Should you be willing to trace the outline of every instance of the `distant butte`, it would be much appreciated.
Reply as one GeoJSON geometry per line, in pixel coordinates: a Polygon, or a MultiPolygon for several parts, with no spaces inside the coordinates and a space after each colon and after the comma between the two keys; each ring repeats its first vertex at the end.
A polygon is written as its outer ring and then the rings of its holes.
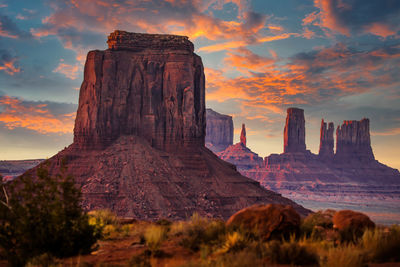
{"type": "Polygon", "coordinates": [[[400,202],[400,174],[398,170],[389,167],[375,160],[371,144],[370,135],[369,120],[365,118],[359,121],[344,121],[342,125],[338,126],[336,132],[336,153],[334,153],[334,124],[321,121],[319,154],[316,155],[307,150],[305,142],[305,127],[304,110],[290,107],[287,111],[286,123],[284,129],[284,152],[280,154],[272,154],[262,159],[248,148],[241,143],[236,144],[216,154],[221,158],[235,165],[242,174],[258,181],[265,187],[279,192],[286,196],[301,201],[306,200],[335,201],[358,201],[365,202],[365,198],[372,199],[376,202],[380,200],[395,204],[400,202]]]}
{"type": "MultiPolygon", "coordinates": [[[[221,160],[204,146],[206,130],[205,81],[202,59],[193,52],[193,45],[186,36],[142,34],[114,31],[108,38],[109,49],[102,51],[97,50],[88,52],[84,73],[84,78],[80,91],[79,103],[74,132],[74,142],[70,146],[44,162],[41,166],[47,166],[51,175],[59,174],[63,167],[67,167],[67,174],[71,174],[82,189],[83,197],[82,205],[87,210],[110,209],[120,216],[151,220],[163,218],[178,219],[186,219],[197,211],[201,216],[227,218],[240,209],[259,203],[278,203],[292,206],[304,216],[310,212],[287,198],[261,187],[258,182],[240,175],[234,166],[221,160]]],[[[228,130],[221,135],[229,140],[224,143],[216,136],[217,145],[229,145],[232,139],[230,135],[231,119],[221,119],[228,130]]],[[[27,172],[34,174],[35,168],[27,172]]]]}

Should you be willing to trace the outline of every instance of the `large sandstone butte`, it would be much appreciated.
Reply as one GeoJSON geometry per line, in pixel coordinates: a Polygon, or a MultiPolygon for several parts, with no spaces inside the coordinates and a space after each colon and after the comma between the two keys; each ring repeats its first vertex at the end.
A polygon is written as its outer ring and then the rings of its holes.
{"type": "Polygon", "coordinates": [[[204,146],[205,130],[205,82],[201,58],[193,53],[193,44],[184,36],[141,34],[115,31],[108,38],[109,50],[89,52],[86,60],[84,78],[80,92],[79,105],[75,124],[73,144],[42,164],[48,167],[51,175],[58,174],[65,166],[67,174],[71,174],[82,188],[84,208],[88,210],[101,209],[111,209],[120,216],[154,220],[161,218],[184,219],[197,212],[205,216],[227,218],[240,209],[258,203],[275,203],[291,205],[299,212],[305,216],[309,211],[276,193],[264,189],[255,181],[240,175],[234,166],[221,160],[204,146]]]}
{"type": "Polygon", "coordinates": [[[206,147],[216,153],[225,150],[229,146],[233,144],[233,132],[234,130],[232,116],[226,115],[221,114],[211,109],[206,109],[206,116],[207,120],[206,135],[205,139],[206,147]]]}

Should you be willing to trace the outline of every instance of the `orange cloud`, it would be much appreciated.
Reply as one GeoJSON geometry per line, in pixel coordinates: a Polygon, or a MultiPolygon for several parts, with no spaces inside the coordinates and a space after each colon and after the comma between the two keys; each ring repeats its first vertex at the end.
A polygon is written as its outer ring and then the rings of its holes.
{"type": "Polygon", "coordinates": [[[63,63],[63,59],[56,68],[56,69],[53,70],[53,72],[58,73],[60,73],[64,75],[68,78],[72,80],[73,80],[77,79],[81,69],[80,68],[77,64],[73,65],[63,63]]]}
{"type": "Polygon", "coordinates": [[[389,36],[397,34],[396,33],[396,31],[395,31],[388,26],[384,24],[380,23],[373,23],[373,24],[367,27],[366,26],[366,31],[378,36],[384,37],[385,38],[389,36]]]}
{"type": "Polygon", "coordinates": [[[389,0],[375,1],[353,1],[331,0],[314,0],[314,6],[320,10],[307,15],[303,20],[303,25],[312,25],[321,27],[321,28],[328,37],[333,33],[339,33],[349,37],[351,33],[368,33],[387,38],[385,37],[396,35],[400,29],[398,20],[397,20],[400,9],[400,4],[389,0]]]}
{"type": "MultiPolygon", "coordinates": [[[[241,40],[237,41],[230,41],[222,43],[218,43],[213,45],[205,46],[198,49],[198,51],[203,52],[216,52],[233,48],[236,48],[248,45],[249,43],[245,41],[241,40]]],[[[275,41],[289,38],[293,36],[297,37],[301,35],[300,34],[294,33],[284,33],[279,35],[273,36],[267,36],[261,37],[250,43],[253,44],[257,44],[275,41]]]]}
{"type": "Polygon", "coordinates": [[[243,72],[248,73],[248,71],[258,72],[265,71],[267,66],[272,64],[276,61],[271,58],[260,56],[256,54],[244,47],[239,48],[226,53],[227,56],[224,61],[228,66],[234,67],[243,72]]]}
{"type": "Polygon", "coordinates": [[[19,99],[6,96],[0,97],[0,107],[4,108],[0,113],[0,122],[4,124],[8,129],[12,129],[20,127],[35,131],[44,134],[54,133],[59,134],[63,134],[72,133],[75,117],[75,113],[64,114],[57,116],[51,113],[46,104],[25,104],[19,99]]]}
{"type": "Polygon", "coordinates": [[[383,88],[392,87],[400,84],[396,77],[398,61],[400,55],[400,51],[391,48],[368,51],[355,51],[342,44],[327,48],[320,48],[312,52],[300,54],[288,59],[276,59],[259,56],[246,49],[242,48],[228,52],[224,62],[230,67],[239,69],[244,76],[232,77],[226,77],[224,72],[207,69],[207,96],[207,100],[222,102],[233,99],[250,109],[257,108],[279,113],[282,107],[289,105],[307,104],[312,105],[340,97],[365,92],[375,87],[383,88]]]}
{"type": "Polygon", "coordinates": [[[7,61],[4,61],[0,66],[0,70],[2,70],[6,72],[6,73],[10,75],[14,75],[15,73],[19,73],[21,68],[14,66],[16,59],[14,58],[7,61]]]}

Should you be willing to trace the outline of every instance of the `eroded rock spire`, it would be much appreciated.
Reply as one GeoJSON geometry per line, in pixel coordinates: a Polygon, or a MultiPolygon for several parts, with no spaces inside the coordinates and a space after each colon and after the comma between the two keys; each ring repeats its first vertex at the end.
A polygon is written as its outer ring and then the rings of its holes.
{"type": "Polygon", "coordinates": [[[247,142],[246,137],[246,130],[245,125],[243,122],[242,127],[240,139],[240,143],[244,145],[245,147],[247,142]]]}

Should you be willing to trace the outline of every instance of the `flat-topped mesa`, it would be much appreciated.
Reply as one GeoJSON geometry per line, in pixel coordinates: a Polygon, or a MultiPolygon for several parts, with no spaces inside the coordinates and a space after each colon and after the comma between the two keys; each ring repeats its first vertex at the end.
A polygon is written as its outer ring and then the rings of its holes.
{"type": "Polygon", "coordinates": [[[221,114],[211,109],[206,109],[206,135],[205,139],[206,147],[216,153],[224,150],[228,147],[233,144],[233,136],[234,130],[232,116],[221,114]]]}
{"type": "Polygon", "coordinates": [[[366,162],[371,161],[375,159],[373,153],[371,146],[369,127],[369,119],[365,118],[360,121],[344,121],[342,125],[337,127],[336,136],[336,148],[335,161],[361,161],[366,162]]]}
{"type": "Polygon", "coordinates": [[[103,51],[96,50],[89,52],[85,63],[84,78],[80,91],[79,104],[74,131],[74,145],[80,149],[84,148],[93,149],[103,149],[122,135],[134,135],[145,138],[152,146],[162,150],[178,149],[183,146],[203,146],[205,134],[205,80],[202,61],[200,57],[193,53],[177,53],[170,50],[176,48],[193,51],[193,45],[186,37],[167,35],[129,33],[120,31],[116,31],[109,36],[108,42],[111,49],[103,51]],[[159,49],[156,54],[151,49],[159,49]]]}
{"type": "Polygon", "coordinates": [[[304,110],[297,108],[288,108],[287,113],[286,122],[284,130],[284,153],[293,152],[306,152],[305,137],[305,125],[304,110]]]}
{"type": "Polygon", "coordinates": [[[240,143],[244,145],[245,147],[247,143],[246,136],[246,130],[245,125],[243,122],[242,127],[240,139],[240,143]]]}
{"type": "Polygon", "coordinates": [[[319,157],[322,159],[329,160],[333,159],[334,155],[334,139],[333,135],[334,131],[334,125],[331,121],[327,126],[327,122],[326,124],[322,118],[321,125],[320,134],[320,138],[319,157]]]}
{"type": "Polygon", "coordinates": [[[165,34],[156,34],[134,33],[124,31],[116,30],[108,36],[108,46],[110,50],[124,50],[137,51],[135,52],[146,50],[178,50],[187,51],[191,53],[195,50],[193,45],[186,36],[182,36],[165,34]]]}

